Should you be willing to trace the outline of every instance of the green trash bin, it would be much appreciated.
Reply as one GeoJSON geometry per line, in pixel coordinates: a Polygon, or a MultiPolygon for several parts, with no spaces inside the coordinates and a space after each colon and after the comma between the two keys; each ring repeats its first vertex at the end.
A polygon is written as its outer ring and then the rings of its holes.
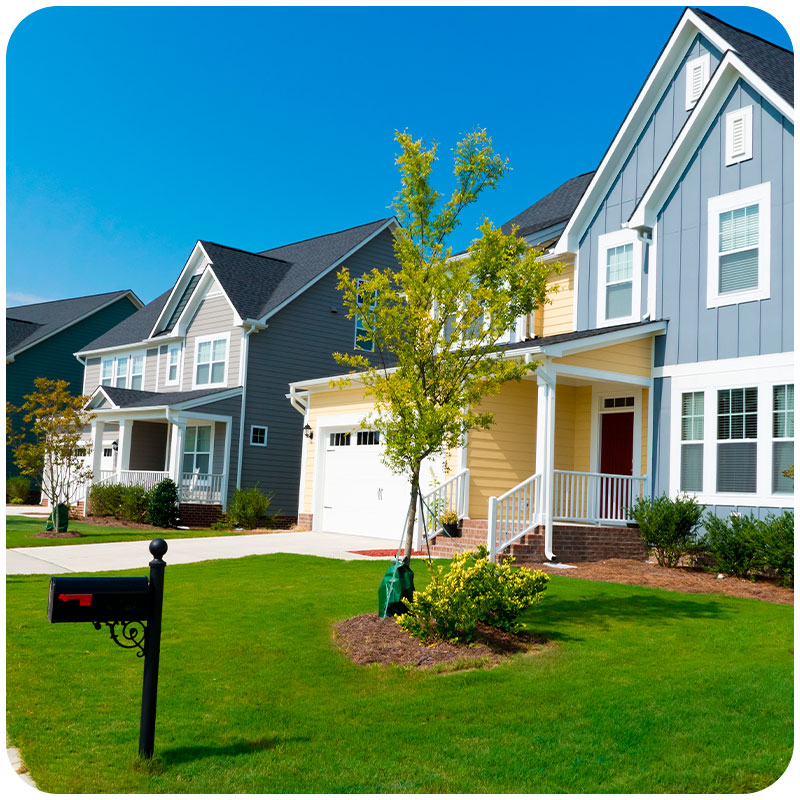
{"type": "MultiPolygon", "coordinates": [[[[58,504],[58,532],[65,532],[68,530],[69,510],[69,506],[66,504],[58,504]]],[[[54,512],[51,512],[46,524],[46,531],[52,531],[55,529],[54,518],[54,512]]]]}
{"type": "Polygon", "coordinates": [[[408,610],[402,600],[412,600],[414,591],[413,572],[409,566],[398,560],[385,573],[379,588],[379,617],[395,616],[404,613],[408,610]]]}

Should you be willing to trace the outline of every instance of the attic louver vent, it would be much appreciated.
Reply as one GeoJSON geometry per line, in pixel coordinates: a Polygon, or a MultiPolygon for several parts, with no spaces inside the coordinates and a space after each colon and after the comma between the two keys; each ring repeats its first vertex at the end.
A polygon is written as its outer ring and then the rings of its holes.
{"type": "Polygon", "coordinates": [[[726,165],[732,165],[752,158],[752,106],[747,106],[741,109],[726,113],[725,138],[726,165]]]}
{"type": "Polygon", "coordinates": [[[158,331],[156,335],[159,335],[170,332],[174,327],[182,312],[186,306],[193,291],[200,279],[201,275],[197,274],[191,278],[173,311],[165,327],[158,331]]]}
{"type": "Polygon", "coordinates": [[[687,62],[686,73],[686,110],[692,109],[701,95],[709,78],[710,56],[707,54],[687,62]]]}
{"type": "Polygon", "coordinates": [[[743,155],[745,151],[745,137],[744,120],[741,116],[733,120],[732,129],[732,155],[734,157],[743,155]]]}

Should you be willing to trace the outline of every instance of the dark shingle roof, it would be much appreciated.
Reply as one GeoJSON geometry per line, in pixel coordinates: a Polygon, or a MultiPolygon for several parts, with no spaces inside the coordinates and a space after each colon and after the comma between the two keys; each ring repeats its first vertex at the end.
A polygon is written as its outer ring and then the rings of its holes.
{"type": "Polygon", "coordinates": [[[155,392],[127,389],[109,386],[102,386],[103,390],[115,404],[122,408],[127,408],[157,406],[172,406],[189,400],[218,394],[230,390],[221,388],[176,392],[155,392]]]}
{"type": "Polygon", "coordinates": [[[264,251],[260,254],[289,262],[292,265],[261,310],[261,315],[267,314],[316,277],[392,219],[389,217],[341,231],[305,240],[264,251]]]}
{"type": "Polygon", "coordinates": [[[105,333],[82,348],[83,352],[139,342],[147,338],[171,291],[170,289],[135,313],[118,324],[105,333]]]}
{"type": "Polygon", "coordinates": [[[777,92],[784,100],[793,105],[794,57],[792,52],[752,34],[727,24],[706,12],[694,7],[693,11],[717,33],[726,40],[747,65],[751,68],[777,92]]]}
{"type": "Polygon", "coordinates": [[[560,222],[566,222],[571,216],[595,173],[591,171],[572,178],[564,183],[504,224],[501,228],[505,234],[510,234],[513,225],[519,226],[518,235],[525,236],[547,228],[560,222]]]}
{"type": "Polygon", "coordinates": [[[29,346],[65,327],[116,299],[124,297],[130,290],[117,291],[7,308],[7,355],[11,355],[20,348],[29,346]],[[23,332],[28,329],[28,335],[22,337],[23,332]]]}

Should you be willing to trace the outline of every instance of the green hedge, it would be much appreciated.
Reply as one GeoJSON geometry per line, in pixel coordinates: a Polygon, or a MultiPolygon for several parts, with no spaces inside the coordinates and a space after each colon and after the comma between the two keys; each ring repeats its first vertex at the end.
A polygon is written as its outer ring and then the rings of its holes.
{"type": "Polygon", "coordinates": [[[667,567],[676,567],[685,556],[696,553],[700,545],[699,529],[705,507],[688,495],[678,496],[673,500],[665,494],[656,498],[638,498],[635,504],[627,510],[640,529],[643,540],[647,547],[653,550],[658,564],[667,567]]]}

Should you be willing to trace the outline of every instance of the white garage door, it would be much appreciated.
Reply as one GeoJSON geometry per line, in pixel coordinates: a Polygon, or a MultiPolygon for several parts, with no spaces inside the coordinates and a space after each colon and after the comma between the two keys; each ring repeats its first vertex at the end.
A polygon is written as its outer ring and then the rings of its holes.
{"type": "Polygon", "coordinates": [[[400,541],[410,496],[410,485],[407,478],[392,473],[381,461],[382,448],[377,431],[358,431],[350,433],[342,430],[326,432],[322,519],[321,530],[384,538],[396,542],[400,541]]]}

